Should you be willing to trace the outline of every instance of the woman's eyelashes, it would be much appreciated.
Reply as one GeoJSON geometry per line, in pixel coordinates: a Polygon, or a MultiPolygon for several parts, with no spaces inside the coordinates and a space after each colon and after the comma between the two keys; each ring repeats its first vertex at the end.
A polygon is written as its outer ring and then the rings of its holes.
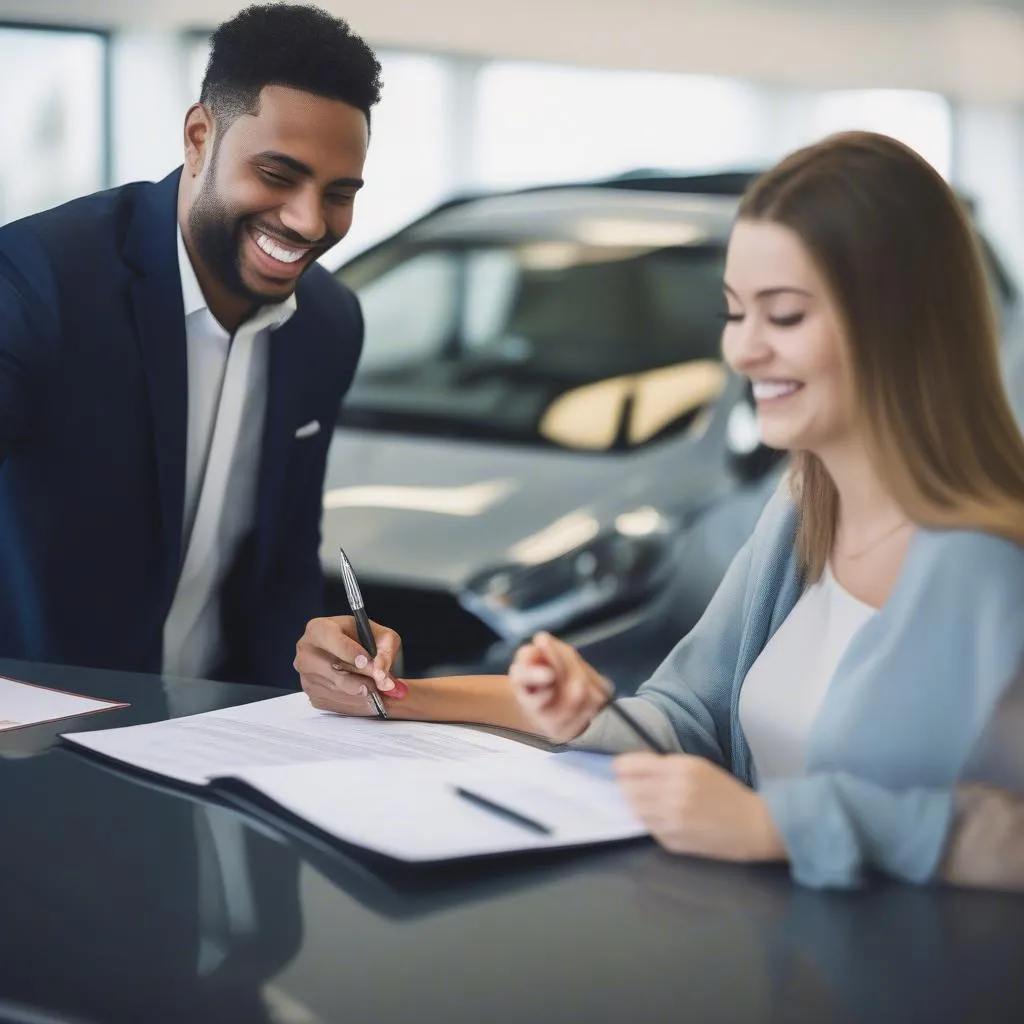
{"type": "MultiPolygon", "coordinates": [[[[797,326],[802,323],[805,317],[805,313],[802,311],[783,315],[770,315],[766,318],[774,326],[782,328],[789,328],[797,326]]],[[[744,314],[739,312],[727,311],[719,315],[727,323],[740,323],[744,318],[744,314]]]]}
{"type": "Polygon", "coordinates": [[[785,328],[798,326],[804,319],[806,314],[802,311],[782,315],[773,315],[769,316],[769,321],[775,326],[785,328]]]}

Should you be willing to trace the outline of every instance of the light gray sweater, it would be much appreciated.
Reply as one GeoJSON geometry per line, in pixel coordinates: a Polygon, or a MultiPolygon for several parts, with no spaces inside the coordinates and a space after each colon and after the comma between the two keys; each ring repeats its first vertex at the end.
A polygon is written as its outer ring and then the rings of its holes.
{"type": "MultiPolygon", "coordinates": [[[[1024,789],[1024,547],[977,531],[917,531],[893,591],[882,609],[855,634],[836,670],[808,738],[806,776],[768,781],[759,787],[788,852],[794,879],[810,886],[856,887],[870,866],[907,881],[924,882],[936,875],[954,816],[954,786],[975,782],[1024,789]]],[[[622,702],[670,746],[727,767],[741,780],[753,785],[751,756],[738,719],[739,691],[752,664],[794,606],[803,588],[794,544],[798,513],[785,488],[770,501],[750,539],[737,555],[703,617],[636,694],[622,702]]],[[[600,714],[575,745],[614,752],[638,748],[638,740],[612,715],[600,714]]]]}

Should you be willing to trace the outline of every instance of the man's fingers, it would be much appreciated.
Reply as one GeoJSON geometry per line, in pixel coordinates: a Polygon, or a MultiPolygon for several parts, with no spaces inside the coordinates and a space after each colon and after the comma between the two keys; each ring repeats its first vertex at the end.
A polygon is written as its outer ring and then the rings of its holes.
{"type": "Polygon", "coordinates": [[[402,645],[400,636],[394,631],[375,622],[370,622],[377,650],[375,664],[389,674],[397,658],[402,645]]]}
{"type": "Polygon", "coordinates": [[[353,665],[339,660],[329,652],[311,645],[301,640],[297,646],[293,667],[303,676],[319,676],[346,692],[355,693],[366,683],[366,673],[359,672],[353,665]]]}
{"type": "Polygon", "coordinates": [[[394,677],[389,677],[393,683],[393,687],[390,691],[386,691],[389,697],[396,700],[404,698],[409,693],[409,686],[405,681],[394,677]]]}
{"type": "Polygon", "coordinates": [[[331,680],[321,676],[303,676],[301,681],[303,689],[313,707],[322,710],[351,715],[364,716],[376,713],[367,698],[349,694],[336,688],[331,680]]]}
{"type": "Polygon", "coordinates": [[[365,676],[352,672],[342,671],[334,673],[333,680],[336,689],[353,696],[369,697],[369,687],[365,676]]]}
{"type": "Polygon", "coordinates": [[[354,620],[345,616],[333,618],[318,618],[308,622],[305,635],[298,643],[311,645],[327,653],[336,662],[362,670],[372,663],[367,652],[354,636],[354,620]],[[353,629],[353,636],[346,632],[346,628],[353,629]]]}

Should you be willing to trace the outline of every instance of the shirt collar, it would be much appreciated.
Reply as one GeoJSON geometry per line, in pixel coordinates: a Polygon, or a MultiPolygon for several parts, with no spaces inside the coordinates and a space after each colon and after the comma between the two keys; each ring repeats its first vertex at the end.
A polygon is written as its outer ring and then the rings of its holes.
{"type": "MultiPolygon", "coordinates": [[[[195,313],[208,309],[208,304],[200,286],[183,239],[180,224],[177,228],[177,239],[178,257],[184,312],[186,318],[195,313]]],[[[294,292],[281,302],[261,307],[248,323],[251,327],[258,322],[260,329],[276,330],[285,324],[297,310],[297,299],[294,292]]]]}

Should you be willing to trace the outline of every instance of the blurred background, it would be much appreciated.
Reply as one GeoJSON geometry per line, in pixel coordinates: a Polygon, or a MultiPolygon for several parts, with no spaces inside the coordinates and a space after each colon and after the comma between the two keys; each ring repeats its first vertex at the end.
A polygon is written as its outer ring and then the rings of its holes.
{"type": "MultiPolygon", "coordinates": [[[[978,203],[981,223],[1017,268],[1024,257],[1024,3],[975,3],[968,0],[631,0],[519,0],[515,5],[473,0],[323,0],[379,49],[384,67],[385,95],[376,117],[366,186],[346,252],[376,240],[452,192],[609,175],[642,167],[687,171],[767,164],[798,145],[834,130],[857,126],[887,132],[912,144],[978,203]]],[[[1,0],[0,5],[0,222],[98,188],[163,175],[180,161],[182,114],[198,93],[209,30],[240,7],[229,0],[163,0],[158,5],[119,0],[1,0]]]]}
{"type": "MultiPolygon", "coordinates": [[[[378,49],[385,82],[352,232],[323,262],[360,295],[368,330],[360,370],[335,425],[327,472],[322,558],[331,612],[346,612],[336,552],[342,543],[358,569],[370,614],[403,633],[408,674],[504,669],[518,642],[540,627],[567,637],[625,692],[642,680],[697,619],[782,473],[780,459],[761,445],[748,387],[727,374],[719,355],[722,261],[737,198],[750,177],[796,147],[839,130],[861,128],[896,136],[918,150],[961,193],[978,227],[1002,332],[1006,379],[1018,416],[1024,413],[1024,2],[983,4],[960,0],[516,0],[321,0],[378,49]]],[[[0,0],[0,224],[106,186],[162,177],[181,162],[183,114],[198,96],[212,28],[238,11],[239,0],[0,0]]]]}

